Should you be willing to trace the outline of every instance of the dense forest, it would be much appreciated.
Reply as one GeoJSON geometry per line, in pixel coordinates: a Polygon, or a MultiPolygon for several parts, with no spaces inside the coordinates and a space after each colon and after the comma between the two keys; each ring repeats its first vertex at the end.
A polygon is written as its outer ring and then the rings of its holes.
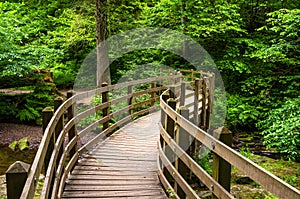
{"type": "MultiPolygon", "coordinates": [[[[179,31],[189,36],[202,45],[212,57],[222,76],[225,85],[227,98],[227,109],[226,126],[233,131],[261,132],[266,145],[286,154],[292,159],[300,158],[300,39],[300,4],[298,0],[168,0],[146,0],[140,1],[130,0],[103,0],[108,18],[108,31],[110,36],[135,28],[146,27],[161,27],[179,31]]],[[[66,0],[42,1],[38,0],[18,1],[0,1],[0,72],[1,88],[10,88],[31,90],[35,91],[23,97],[13,97],[0,93],[1,100],[0,105],[1,122],[13,118],[20,122],[34,123],[41,117],[41,110],[51,102],[54,97],[53,89],[68,89],[72,87],[78,71],[84,59],[96,46],[96,37],[95,2],[88,0],[82,1],[74,0],[70,1],[66,0]],[[36,78],[34,85],[24,87],[16,86],[24,78],[36,78]],[[35,74],[50,70],[54,73],[46,82],[41,80],[35,74]]],[[[154,61],[176,68],[189,68],[190,66],[174,55],[157,49],[151,49],[142,51],[134,51],[121,58],[115,60],[110,69],[112,83],[116,83],[125,72],[138,65],[149,63],[154,61]]]]}

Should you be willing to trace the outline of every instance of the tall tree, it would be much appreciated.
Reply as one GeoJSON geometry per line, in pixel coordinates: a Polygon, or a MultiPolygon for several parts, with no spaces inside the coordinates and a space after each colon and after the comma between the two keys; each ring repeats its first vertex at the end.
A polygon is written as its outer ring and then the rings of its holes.
{"type": "Polygon", "coordinates": [[[107,39],[109,34],[108,23],[108,4],[107,0],[96,0],[96,11],[95,15],[96,21],[96,33],[97,55],[97,87],[102,86],[100,85],[104,82],[109,82],[110,80],[109,64],[108,51],[108,44],[107,39]]]}

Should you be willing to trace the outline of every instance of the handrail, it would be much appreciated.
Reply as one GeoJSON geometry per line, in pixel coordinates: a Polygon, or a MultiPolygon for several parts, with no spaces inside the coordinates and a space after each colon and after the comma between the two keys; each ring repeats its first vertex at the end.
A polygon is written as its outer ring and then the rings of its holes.
{"type": "MultiPolygon", "coordinates": [[[[124,124],[134,117],[144,114],[154,109],[159,107],[158,105],[133,113],[117,122],[103,131],[75,152],[75,154],[70,159],[66,166],[64,164],[66,160],[66,153],[70,152],[74,146],[76,146],[80,132],[75,135],[69,142],[65,149],[63,149],[63,155],[59,154],[63,145],[65,136],[67,135],[70,129],[75,127],[75,124],[96,111],[105,109],[121,101],[127,100],[133,97],[137,97],[144,94],[150,94],[167,88],[163,85],[159,85],[146,90],[134,93],[129,93],[118,99],[114,99],[110,101],[104,102],[80,113],[72,118],[68,118],[68,122],[62,128],[55,139],[55,146],[51,156],[48,168],[45,168],[46,172],[44,184],[42,191],[41,198],[53,198],[60,197],[68,174],[72,169],[80,156],[86,149],[85,147],[92,145],[99,141],[100,138],[114,131],[119,126],[124,124]],[[51,190],[52,185],[53,185],[53,189],[51,190]]],[[[32,165],[22,192],[21,198],[25,199],[34,197],[36,185],[42,170],[43,165],[51,138],[54,134],[56,127],[66,111],[75,105],[80,100],[94,96],[96,94],[100,95],[117,89],[144,84],[148,84],[154,82],[160,83],[164,81],[169,80],[170,76],[162,76],[158,77],[154,77],[138,80],[134,80],[113,85],[110,85],[92,90],[86,91],[70,97],[56,110],[53,116],[45,129],[44,134],[32,165]]],[[[106,122],[107,122],[117,114],[123,113],[134,108],[152,104],[160,98],[151,95],[152,99],[133,104],[130,104],[114,113],[110,113],[93,124],[97,126],[106,122]]],[[[172,76],[174,80],[183,77],[179,74],[175,74],[172,76]]],[[[88,130],[82,131],[83,133],[88,130]]]]}
{"type": "MultiPolygon", "coordinates": [[[[177,155],[175,159],[178,158],[202,181],[217,198],[233,198],[233,196],[208,174],[194,161],[190,157],[178,144],[178,140],[174,141],[180,136],[180,132],[178,129],[182,129],[190,136],[194,139],[200,142],[213,152],[233,166],[237,168],[256,182],[263,186],[267,190],[274,194],[280,198],[300,198],[300,191],[290,185],[245,157],[211,135],[181,115],[163,99],[163,95],[169,92],[167,89],[160,98],[160,104],[162,115],[166,115],[163,117],[169,119],[164,122],[164,126],[160,125],[160,129],[161,139],[159,143],[159,148],[160,160],[158,160],[163,162],[161,170],[165,167],[168,169],[174,159],[173,155],[177,155]],[[164,154],[169,154],[172,153],[171,158],[165,159],[164,154]],[[173,125],[171,132],[167,132],[170,125],[173,125]],[[166,146],[171,149],[167,151],[166,146]],[[176,125],[178,130],[174,130],[176,125]]],[[[187,197],[192,198],[197,198],[190,193],[185,191],[185,187],[180,187],[184,191],[187,197]]],[[[182,182],[178,183],[174,175],[175,184],[181,185],[182,182]]],[[[172,170],[169,174],[173,175],[174,171],[172,170]]],[[[159,172],[160,176],[164,174],[159,172]]]]}

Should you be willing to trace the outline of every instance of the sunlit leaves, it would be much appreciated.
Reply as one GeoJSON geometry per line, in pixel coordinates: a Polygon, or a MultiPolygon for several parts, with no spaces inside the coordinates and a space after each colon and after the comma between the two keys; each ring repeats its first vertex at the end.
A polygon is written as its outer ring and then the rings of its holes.
{"type": "Polygon", "coordinates": [[[262,134],[264,135],[264,142],[268,148],[272,148],[278,151],[288,155],[290,159],[300,158],[300,116],[299,118],[300,112],[300,97],[286,100],[284,105],[276,109],[274,109],[268,113],[268,117],[257,125],[263,130],[262,134]]]}

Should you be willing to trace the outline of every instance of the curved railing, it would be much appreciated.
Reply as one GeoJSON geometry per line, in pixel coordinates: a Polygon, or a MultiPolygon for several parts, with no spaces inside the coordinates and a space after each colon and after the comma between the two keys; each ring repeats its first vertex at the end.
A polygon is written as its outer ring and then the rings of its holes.
{"type": "Polygon", "coordinates": [[[160,93],[168,87],[163,86],[172,79],[173,83],[181,78],[180,74],[175,73],[171,76],[166,76],[156,77],[139,80],[134,80],[114,85],[104,85],[100,88],[75,95],[72,91],[68,93],[68,99],[63,102],[60,98],[54,102],[55,112],[52,117],[53,110],[49,109],[44,109],[43,120],[46,124],[49,120],[48,126],[44,129],[44,135],[42,139],[38,150],[30,170],[22,193],[21,198],[34,198],[37,182],[44,167],[45,169],[45,177],[40,198],[60,198],[62,194],[68,175],[72,170],[81,155],[94,145],[110,134],[119,127],[129,122],[133,117],[143,115],[153,110],[158,110],[159,105],[154,103],[160,99],[155,93],[160,93]],[[100,95],[102,99],[102,103],[91,107],[75,115],[75,107],[76,103],[84,99],[93,97],[95,95],[100,95]],[[102,117],[79,131],[76,127],[79,121],[99,111],[102,111],[102,117]],[[79,137],[83,136],[101,125],[103,126],[102,131],[88,141],[83,146],[78,146],[79,137]],[[123,88],[128,91],[122,96],[108,101],[109,96],[109,92],[123,88]],[[128,105],[110,113],[110,107],[124,101],[128,105]],[[128,115],[112,124],[109,123],[114,117],[126,113],[128,115]],[[134,103],[133,99],[146,94],[150,96],[142,101],[134,103]],[[145,89],[134,92],[132,87],[143,84],[145,89]],[[68,116],[65,123],[65,115],[68,116]],[[68,136],[68,142],[65,141],[68,136]]]}
{"type": "Polygon", "coordinates": [[[68,99],[64,102],[59,97],[54,103],[55,112],[48,108],[43,111],[44,134],[37,153],[30,170],[22,193],[21,198],[33,198],[41,174],[44,169],[45,177],[41,193],[41,198],[60,198],[62,194],[68,177],[81,155],[111,134],[121,126],[131,121],[133,117],[143,115],[153,110],[161,109],[160,138],[158,145],[159,152],[158,165],[158,176],[166,191],[176,198],[200,198],[189,184],[192,175],[197,177],[212,193],[215,198],[234,198],[230,193],[230,169],[231,165],[235,167],[261,185],[267,190],[281,198],[300,198],[300,192],[296,189],[233,150],[229,147],[231,138],[229,133],[223,129],[214,130],[214,136],[206,132],[210,127],[210,116],[212,112],[214,85],[214,74],[192,71],[191,85],[181,81],[182,75],[173,72],[171,76],[168,70],[167,76],[163,76],[131,81],[114,85],[104,85],[100,88],[75,95],[72,91],[68,93],[68,99]],[[213,152],[213,172],[212,177],[192,158],[200,145],[204,145],[213,152]],[[87,108],[76,115],[75,111],[75,105],[84,99],[92,97],[99,94],[102,103],[87,108]],[[76,124],[91,115],[101,112],[100,118],[79,130],[76,124]],[[99,126],[102,126],[102,130],[84,144],[78,145],[79,137],[86,135],[99,126]],[[126,90],[121,96],[109,100],[109,93],[122,88],[126,90]],[[124,101],[126,105],[114,111],[109,110],[113,106],[124,101]],[[132,99],[145,95],[149,96],[141,101],[136,102],[132,99]],[[144,89],[133,93],[134,87],[142,84],[144,89]],[[119,121],[111,122],[116,116],[125,115],[119,121]],[[195,75],[200,74],[195,80],[195,75]],[[155,104],[159,100],[161,104],[155,104]],[[65,141],[68,136],[68,142],[65,141]]]}
{"type": "MultiPolygon", "coordinates": [[[[243,156],[231,148],[232,137],[229,131],[222,128],[217,129],[213,132],[214,136],[206,132],[209,126],[207,114],[210,112],[209,93],[200,97],[202,100],[195,102],[194,117],[190,117],[190,111],[188,107],[191,107],[190,102],[186,107],[182,97],[187,95],[174,96],[173,92],[170,88],[161,95],[160,99],[161,115],[159,148],[158,175],[166,191],[171,194],[173,198],[201,198],[189,184],[192,175],[199,179],[207,188],[212,194],[214,198],[234,198],[230,193],[230,186],[231,166],[235,167],[253,180],[261,185],[266,189],[280,198],[300,198],[300,191],[290,185],[243,156]],[[195,154],[196,142],[206,147],[213,152],[213,171],[212,176],[205,171],[193,158],[195,154]],[[206,116],[206,122],[197,121],[197,117],[205,119],[206,116]],[[202,107],[202,111],[198,112],[198,106],[202,107]],[[205,112],[205,117],[202,116],[205,112]]],[[[196,89],[195,96],[198,96],[196,89]]],[[[206,89],[203,89],[205,94],[206,89]]]]}

